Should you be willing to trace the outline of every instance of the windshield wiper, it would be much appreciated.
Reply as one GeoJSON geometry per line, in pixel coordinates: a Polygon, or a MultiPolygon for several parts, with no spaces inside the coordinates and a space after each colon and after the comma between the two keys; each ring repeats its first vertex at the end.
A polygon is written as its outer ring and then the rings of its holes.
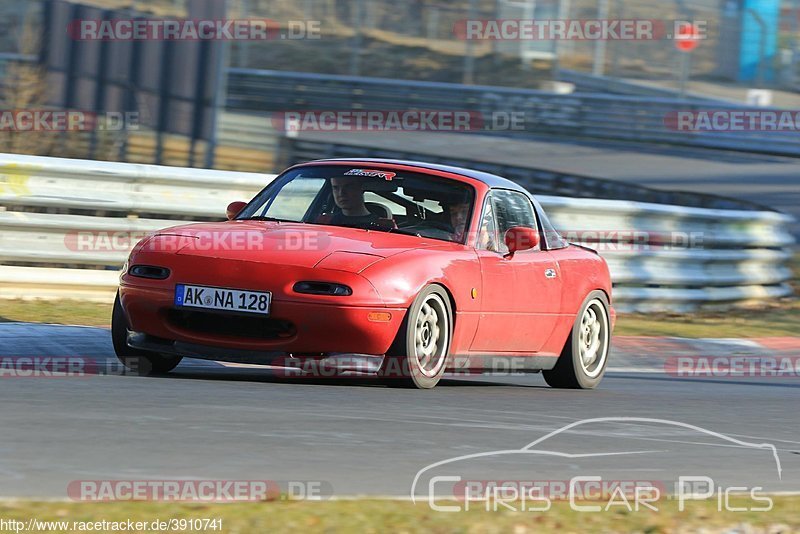
{"type": "Polygon", "coordinates": [[[267,216],[255,216],[244,219],[239,219],[242,220],[258,221],[281,222],[292,222],[294,221],[290,221],[273,217],[267,216]]]}
{"type": "Polygon", "coordinates": [[[405,235],[409,235],[419,237],[423,237],[420,233],[415,231],[401,228],[390,228],[386,230],[386,231],[390,233],[397,233],[405,235]]]}

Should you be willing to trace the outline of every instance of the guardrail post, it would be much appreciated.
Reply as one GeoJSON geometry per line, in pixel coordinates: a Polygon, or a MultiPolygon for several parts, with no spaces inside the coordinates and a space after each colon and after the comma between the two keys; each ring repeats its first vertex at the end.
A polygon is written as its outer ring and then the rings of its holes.
{"type": "MultiPolygon", "coordinates": [[[[137,112],[141,115],[142,111],[137,100],[137,89],[133,81],[141,79],[142,63],[142,41],[138,40],[133,40],[131,44],[131,56],[128,68],[129,73],[128,78],[129,82],[125,85],[125,111],[137,112]]],[[[129,132],[126,132],[121,143],[119,153],[119,159],[123,161],[127,159],[129,142],[129,132]]],[[[138,16],[135,20],[139,20],[138,16]]]]}
{"type": "Polygon", "coordinates": [[[363,23],[364,0],[355,0],[352,4],[354,7],[353,21],[354,35],[352,42],[350,65],[350,74],[357,77],[360,73],[361,53],[363,37],[362,29],[363,23]]]}
{"type": "MultiPolygon", "coordinates": [[[[193,106],[193,120],[190,147],[188,158],[188,163],[189,167],[195,167],[195,153],[197,145],[197,141],[203,137],[204,122],[206,107],[209,97],[207,94],[207,88],[205,83],[208,71],[210,44],[208,40],[204,40],[199,43],[198,64],[195,86],[195,90],[193,106]]],[[[208,146],[209,151],[213,151],[213,146],[208,146]]],[[[214,113],[216,116],[216,108],[214,108],[214,113]]],[[[212,121],[216,118],[212,116],[212,121]]]]}
{"type": "Polygon", "coordinates": [[[162,41],[163,60],[161,65],[158,110],[157,115],[158,119],[157,126],[157,143],[155,159],[156,164],[163,164],[164,138],[164,134],[168,128],[170,95],[171,78],[173,71],[173,66],[175,45],[175,41],[170,40],[162,41]]]}
{"type": "MultiPolygon", "coordinates": [[[[97,76],[94,99],[93,111],[98,114],[105,111],[106,82],[108,69],[110,41],[104,39],[99,42],[100,50],[97,63],[97,76]]],[[[99,125],[97,122],[98,117],[94,117],[95,121],[95,125],[90,134],[90,141],[89,158],[94,160],[96,152],[98,139],[97,129],[99,125]]],[[[112,12],[108,10],[104,10],[102,14],[102,20],[109,20],[112,12]]],[[[107,120],[104,116],[103,120],[107,120]]]]}
{"type": "MultiPolygon", "coordinates": [[[[463,75],[463,83],[467,85],[472,85],[474,82],[474,42],[467,34],[465,42],[464,70],[463,75]]],[[[477,0],[469,0],[468,16],[468,20],[473,20],[476,18],[477,8],[477,0]]]]}
{"type": "MultiPolygon", "coordinates": [[[[595,43],[592,74],[595,76],[600,76],[604,75],[606,54],[606,41],[603,39],[598,39],[595,43]]],[[[599,0],[597,10],[597,19],[602,21],[608,19],[609,11],[609,0],[599,0]]]]}

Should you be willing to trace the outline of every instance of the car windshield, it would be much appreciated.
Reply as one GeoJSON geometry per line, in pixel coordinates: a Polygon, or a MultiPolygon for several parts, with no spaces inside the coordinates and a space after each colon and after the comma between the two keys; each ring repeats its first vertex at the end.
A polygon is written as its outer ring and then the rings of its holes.
{"type": "Polygon", "coordinates": [[[461,243],[465,241],[474,199],[474,189],[467,184],[453,180],[417,173],[386,169],[356,168],[341,166],[310,166],[292,170],[280,177],[257,196],[238,216],[237,220],[256,219],[321,224],[407,234],[461,243]]]}

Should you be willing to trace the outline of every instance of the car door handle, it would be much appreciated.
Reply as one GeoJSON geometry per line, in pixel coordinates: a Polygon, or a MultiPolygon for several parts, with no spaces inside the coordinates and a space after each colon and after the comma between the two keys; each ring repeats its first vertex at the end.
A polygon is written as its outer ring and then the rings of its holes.
{"type": "Polygon", "coordinates": [[[546,269],[544,272],[546,278],[551,279],[556,278],[557,274],[555,270],[553,269],[546,269]]]}

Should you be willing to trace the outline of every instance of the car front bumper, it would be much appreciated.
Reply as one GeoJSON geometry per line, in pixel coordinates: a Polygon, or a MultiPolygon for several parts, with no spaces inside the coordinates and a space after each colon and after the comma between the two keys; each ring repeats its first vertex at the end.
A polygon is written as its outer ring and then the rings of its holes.
{"type": "Polygon", "coordinates": [[[385,355],[329,353],[312,356],[308,355],[298,356],[285,352],[233,349],[162,339],[141,333],[128,332],[127,343],[131,348],[164,354],[205,360],[220,361],[242,364],[273,366],[282,368],[284,372],[294,370],[303,373],[320,376],[348,371],[360,373],[376,373],[381,369],[385,355]]]}
{"type": "MultiPolygon", "coordinates": [[[[265,324],[273,322],[291,326],[272,338],[265,337],[259,332],[232,334],[241,323],[255,321],[254,317],[214,312],[207,317],[202,328],[176,320],[176,313],[187,313],[186,309],[177,309],[174,304],[174,293],[171,289],[124,285],[120,289],[120,300],[131,332],[175,343],[177,347],[202,346],[224,351],[246,351],[263,354],[325,354],[336,353],[382,355],[388,351],[408,310],[401,308],[387,308],[380,305],[374,307],[273,300],[269,318],[264,318],[265,324]],[[376,313],[383,314],[380,321],[369,316],[376,313]]],[[[212,359],[229,360],[225,356],[212,359]]]]}

